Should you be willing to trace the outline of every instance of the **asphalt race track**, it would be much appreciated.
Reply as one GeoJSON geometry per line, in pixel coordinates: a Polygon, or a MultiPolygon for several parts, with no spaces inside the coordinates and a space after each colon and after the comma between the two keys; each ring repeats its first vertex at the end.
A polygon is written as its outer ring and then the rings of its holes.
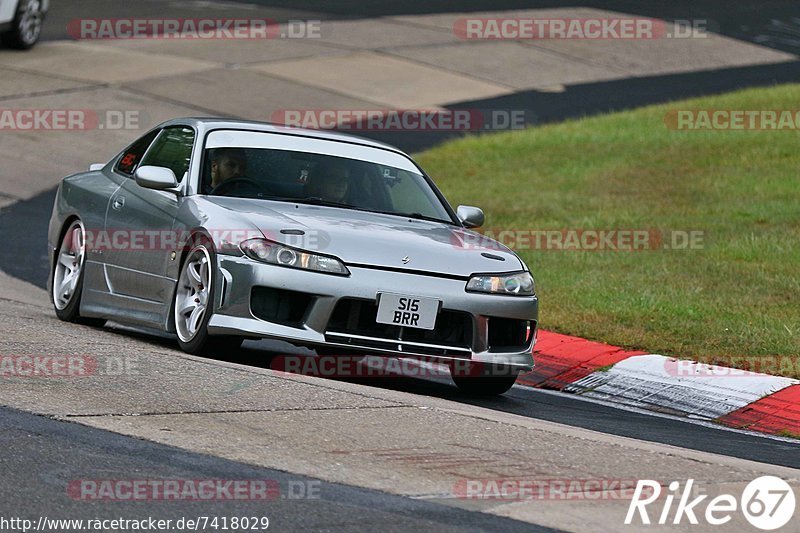
{"type": "Polygon", "coordinates": [[[164,17],[195,16],[206,14],[213,10],[222,10],[230,16],[246,16],[253,11],[252,6],[264,7],[269,17],[279,21],[317,17],[329,20],[369,18],[388,16],[457,12],[496,11],[531,8],[588,7],[617,11],[668,20],[697,18],[708,20],[708,29],[737,39],[763,43],[775,48],[795,53],[800,49],[800,43],[785,26],[776,25],[775,21],[789,21],[796,16],[796,3],[784,0],[768,0],[757,2],[729,2],[722,0],[676,0],[671,2],[623,0],[585,0],[578,2],[559,0],[500,0],[489,2],[485,0],[466,0],[455,3],[448,0],[398,0],[376,1],[344,0],[235,0],[223,3],[215,2],[221,6],[197,1],[165,2],[161,0],[144,0],[134,3],[117,0],[84,0],[77,6],[53,4],[43,38],[47,40],[68,38],[67,22],[75,18],[90,17],[160,16],[164,17]],[[238,9],[234,2],[242,4],[238,9]]]}
{"type": "Polygon", "coordinates": [[[420,529],[427,531],[554,531],[513,520],[368,490],[290,475],[279,471],[252,467],[214,457],[188,453],[180,450],[70,423],[56,421],[0,407],[0,430],[3,452],[0,464],[4,471],[3,509],[15,509],[16,517],[62,519],[123,518],[141,520],[147,516],[162,520],[206,516],[229,517],[269,517],[270,529],[291,530],[406,531],[420,529]],[[116,502],[99,510],[99,503],[81,500],[64,490],[71,481],[85,479],[125,479],[134,471],[140,479],[237,480],[267,480],[278,485],[275,493],[269,492],[266,500],[229,502],[221,501],[156,501],[116,502]],[[304,497],[319,493],[319,499],[304,497]]]}

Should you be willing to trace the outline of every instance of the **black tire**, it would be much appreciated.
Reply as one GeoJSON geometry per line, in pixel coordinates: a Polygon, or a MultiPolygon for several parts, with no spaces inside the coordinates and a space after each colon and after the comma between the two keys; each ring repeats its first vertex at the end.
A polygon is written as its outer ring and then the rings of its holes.
{"type": "Polygon", "coordinates": [[[26,50],[32,48],[38,41],[40,37],[45,14],[42,10],[42,0],[20,0],[15,16],[11,24],[11,29],[0,34],[0,40],[4,46],[11,48],[22,50],[26,50]]]}
{"type": "Polygon", "coordinates": [[[519,372],[510,367],[503,365],[487,365],[479,363],[471,363],[467,365],[450,365],[451,376],[454,382],[461,391],[472,396],[494,396],[501,395],[510,390],[516,381],[519,372]]]}
{"type": "Polygon", "coordinates": [[[232,336],[213,336],[208,334],[207,330],[201,333],[191,341],[187,343],[178,338],[178,342],[181,350],[189,354],[224,359],[230,358],[232,354],[236,354],[240,349],[244,339],[240,337],[232,336]]]}
{"type": "Polygon", "coordinates": [[[238,352],[245,338],[238,336],[220,336],[210,335],[208,331],[208,324],[213,313],[214,305],[214,267],[216,258],[213,247],[207,239],[202,237],[197,239],[190,250],[183,259],[178,280],[172,302],[170,315],[177,333],[177,339],[181,349],[188,354],[227,358],[238,352]],[[201,321],[195,332],[191,335],[187,335],[188,331],[180,329],[177,305],[177,299],[182,287],[187,262],[193,259],[194,253],[199,250],[208,258],[210,275],[203,285],[207,285],[208,297],[201,321]]]}
{"type": "Polygon", "coordinates": [[[95,327],[102,327],[107,323],[105,319],[80,317],[80,304],[82,295],[85,272],[85,247],[76,266],[80,269],[76,284],[65,304],[57,305],[56,300],[57,285],[56,276],[59,271],[59,258],[67,242],[67,237],[75,228],[80,228],[82,243],[85,243],[85,231],[80,220],[74,218],[62,231],[59,246],[56,252],[54,263],[50,273],[52,286],[50,297],[56,316],[63,321],[95,327]]]}
{"type": "Polygon", "coordinates": [[[245,339],[239,336],[210,336],[205,353],[221,359],[227,359],[238,353],[245,339]]]}
{"type": "Polygon", "coordinates": [[[80,317],[76,322],[77,323],[83,325],[97,328],[101,328],[105,326],[108,320],[101,318],[80,317]]]}

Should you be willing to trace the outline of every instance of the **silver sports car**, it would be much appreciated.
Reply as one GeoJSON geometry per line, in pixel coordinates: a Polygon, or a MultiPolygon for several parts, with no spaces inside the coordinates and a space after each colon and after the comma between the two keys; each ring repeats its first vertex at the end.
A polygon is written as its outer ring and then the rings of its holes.
{"type": "Polygon", "coordinates": [[[468,229],[481,226],[485,217],[480,209],[461,205],[454,211],[432,181],[408,155],[390,146],[349,135],[222,119],[178,119],[161,124],[132,143],[108,163],[92,165],[89,171],[66,177],[59,187],[49,227],[51,266],[49,289],[57,315],[62,320],[101,325],[107,320],[157,328],[175,334],[182,350],[199,355],[238,348],[244,339],[276,338],[331,354],[365,354],[415,358],[468,367],[470,372],[452,372],[455,383],[466,392],[500,395],[512,386],[518,373],[532,369],[538,310],[533,278],[524,262],[509,249],[468,229]]]}

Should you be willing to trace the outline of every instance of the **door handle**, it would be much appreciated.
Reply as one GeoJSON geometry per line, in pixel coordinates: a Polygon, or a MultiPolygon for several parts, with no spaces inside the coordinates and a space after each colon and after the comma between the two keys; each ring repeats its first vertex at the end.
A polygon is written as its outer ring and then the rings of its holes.
{"type": "Polygon", "coordinates": [[[125,197],[121,196],[117,196],[114,200],[112,204],[112,208],[116,210],[120,210],[125,204],[125,197]]]}

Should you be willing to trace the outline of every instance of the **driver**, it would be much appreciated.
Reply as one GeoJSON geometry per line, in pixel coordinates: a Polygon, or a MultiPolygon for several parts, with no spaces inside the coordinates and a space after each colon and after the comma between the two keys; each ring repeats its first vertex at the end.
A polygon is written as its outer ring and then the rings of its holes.
{"type": "Polygon", "coordinates": [[[231,179],[243,176],[246,170],[247,162],[246,152],[240,148],[218,148],[213,150],[210,161],[211,177],[211,188],[212,190],[224,182],[231,179]]]}
{"type": "Polygon", "coordinates": [[[324,200],[341,203],[346,199],[350,184],[350,171],[344,164],[336,162],[321,163],[312,170],[308,177],[307,189],[307,194],[311,197],[318,197],[324,200]]]}

